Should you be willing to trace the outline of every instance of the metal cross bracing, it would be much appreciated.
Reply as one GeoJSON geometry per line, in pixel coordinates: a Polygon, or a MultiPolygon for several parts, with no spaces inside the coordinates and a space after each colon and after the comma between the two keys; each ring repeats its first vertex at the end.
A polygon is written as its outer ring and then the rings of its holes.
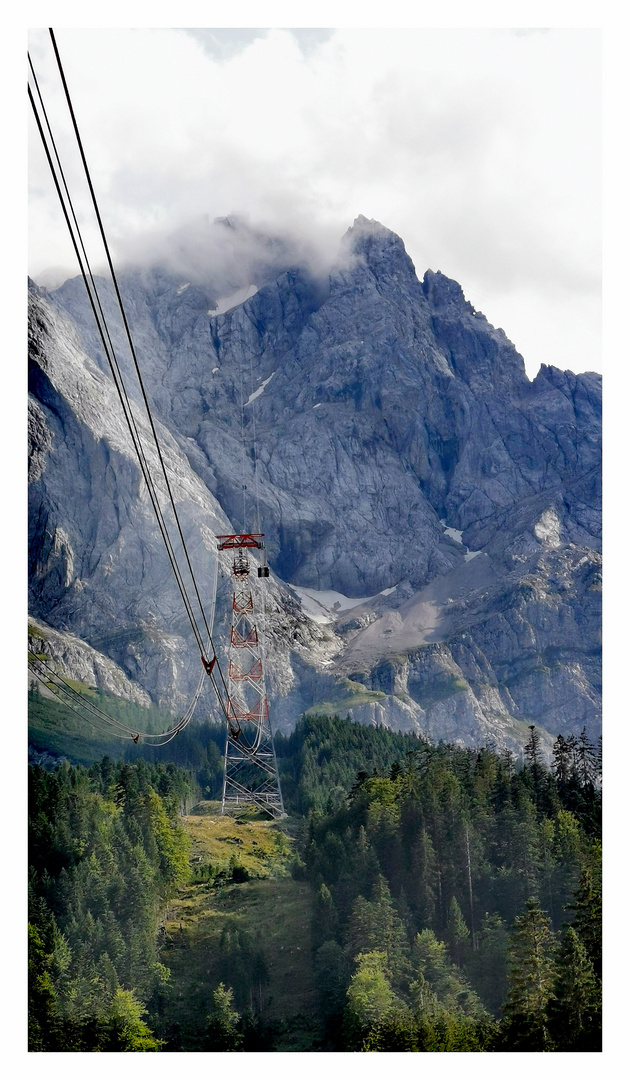
{"type": "Polygon", "coordinates": [[[246,549],[252,548],[264,551],[263,534],[236,534],[218,537],[220,550],[233,550],[232,573],[232,612],[227,679],[227,724],[222,803],[222,814],[237,807],[255,806],[274,817],[284,816],[284,811],[269,715],[264,673],[263,634],[260,619],[263,614],[261,579],[269,575],[263,557],[261,566],[252,566],[246,549]]]}

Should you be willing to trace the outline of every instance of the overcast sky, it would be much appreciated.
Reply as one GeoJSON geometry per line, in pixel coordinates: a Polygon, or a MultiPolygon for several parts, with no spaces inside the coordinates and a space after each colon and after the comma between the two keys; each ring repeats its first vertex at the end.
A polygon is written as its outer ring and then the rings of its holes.
{"type": "MultiPolygon", "coordinates": [[[[597,29],[505,30],[359,29],[302,30],[60,29],[55,32],[115,260],[153,256],[164,249],[165,239],[191,221],[236,213],[248,217],[252,225],[292,235],[324,263],[333,258],[339,239],[359,213],[378,220],[401,236],[420,276],[430,267],[458,280],[467,298],[515,343],[533,377],[542,361],[576,371],[601,370],[600,315],[601,34],[597,29]]],[[[31,136],[29,268],[34,279],[47,282],[50,268],[78,272],[36,132],[31,136]]],[[[30,33],[30,50],[73,183],[78,177],[47,32],[30,33]]]]}

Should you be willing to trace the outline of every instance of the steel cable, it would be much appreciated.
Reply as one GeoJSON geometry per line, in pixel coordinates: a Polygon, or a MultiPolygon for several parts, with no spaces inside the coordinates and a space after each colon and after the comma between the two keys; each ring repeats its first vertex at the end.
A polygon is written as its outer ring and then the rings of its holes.
{"type": "MultiPolygon", "coordinates": [[[[67,183],[34,69],[29,57],[32,74],[66,196],[66,204],[30,86],[29,96],[42,142],[78,261],[97,326],[107,357],[123,411],[139,461],[167,552],[201,656],[204,662],[204,648],[184,582],[162,513],[115,351],[94,278],[85,249],[67,183]],[[70,219],[70,212],[74,223],[74,230],[70,219]]],[[[134,365],[142,394],[165,484],[208,639],[207,652],[212,648],[214,661],[227,699],[229,700],[228,690],[212,639],[211,627],[206,616],[191,563],[140,370],[93,186],[52,28],[50,34],[88,184],[134,365]]],[[[222,709],[227,717],[228,708],[222,697],[213,671],[204,664],[222,709]]],[[[199,683],[203,684],[203,673],[199,683]]]]}
{"type": "Polygon", "coordinates": [[[67,103],[94,209],[115,292],[131,354],[154,440],[169,498],[177,526],[183,550],[206,631],[211,641],[211,636],[180,522],[156,431],[152,414],[138,362],[136,352],[104,228],[72,103],[52,27],[49,31],[67,103]]]}
{"type": "MultiPolygon", "coordinates": [[[[162,512],[146,458],[131,405],[126,390],[89,262],[85,253],[85,248],[54,141],[51,131],[51,140],[68,200],[68,208],[65,203],[49,149],[29,86],[29,95],[37,124],[68,228],[97,326],[131,437],[167,552],[197,644],[203,655],[203,643],[196,623],[162,512]],[[76,227],[76,236],[70,220],[69,209],[76,227]]],[[[34,79],[49,132],[50,128],[34,71],[34,79]]]]}
{"type": "MultiPolygon", "coordinates": [[[[129,739],[137,743],[141,739],[151,745],[165,745],[189,724],[200,696],[205,678],[205,671],[202,672],[190,705],[177,724],[165,732],[157,733],[142,732],[128,727],[108,714],[78,691],[40,656],[29,653],[29,666],[34,675],[45,685],[58,696],[64,705],[81,715],[73,703],[74,700],[97,721],[118,729],[125,734],[114,731],[113,734],[120,738],[129,739]]],[[[217,571],[215,565],[211,625],[213,621],[216,604],[217,571]]]]}

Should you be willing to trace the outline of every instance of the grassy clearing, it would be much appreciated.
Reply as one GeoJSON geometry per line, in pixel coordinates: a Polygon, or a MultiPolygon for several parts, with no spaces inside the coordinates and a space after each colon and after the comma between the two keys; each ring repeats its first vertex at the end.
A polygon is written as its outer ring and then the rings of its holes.
{"type": "Polygon", "coordinates": [[[214,879],[218,874],[227,872],[235,863],[243,868],[251,878],[260,878],[288,876],[288,863],[292,855],[291,843],[276,823],[270,820],[259,820],[246,815],[220,817],[220,802],[205,802],[194,808],[196,812],[182,819],[182,823],[191,841],[191,864],[193,871],[208,867],[214,879]]]}
{"type": "Polygon", "coordinates": [[[170,903],[163,926],[164,947],[161,960],[172,970],[163,1014],[168,1017],[168,1034],[176,1027],[181,1050],[201,1050],[206,1018],[212,1007],[212,994],[220,981],[230,985],[230,967],[220,940],[225,928],[243,930],[264,954],[268,975],[267,985],[252,988],[244,1005],[258,1015],[265,1025],[275,1026],[274,1051],[299,1051],[313,1049],[308,1018],[316,1012],[316,991],[312,983],[310,957],[311,888],[307,883],[291,879],[287,867],[292,854],[291,841],[275,822],[240,818],[221,817],[212,812],[219,804],[196,806],[196,813],[181,819],[191,842],[191,867],[194,874],[210,866],[215,873],[228,873],[235,864],[245,869],[251,879],[237,883],[216,884],[216,879],[191,883],[170,903]]]}

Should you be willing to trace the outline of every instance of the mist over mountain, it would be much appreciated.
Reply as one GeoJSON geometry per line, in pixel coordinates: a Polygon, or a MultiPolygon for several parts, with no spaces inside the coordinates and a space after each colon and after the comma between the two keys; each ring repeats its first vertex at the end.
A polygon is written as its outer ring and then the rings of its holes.
{"type": "MultiPolygon", "coordinates": [[[[544,366],[532,382],[510,339],[467,302],[459,284],[433,269],[419,279],[398,235],[360,216],[347,233],[333,269],[281,239],[264,236],[237,219],[213,225],[206,254],[186,263],[187,240],[168,262],[156,249],[152,266],[126,269],[119,277],[141,369],[158,426],[182,521],[201,586],[210,593],[217,533],[253,529],[258,512],[272,572],[268,597],[268,670],[272,721],[287,731],[309,707],[469,745],[521,746],[532,722],[553,736],[583,729],[595,738],[600,722],[601,378],[544,366]]],[[[158,703],[181,709],[198,678],[198,659],[106,364],[82,280],[75,277],[53,292],[31,287],[30,470],[30,612],[41,626],[54,629],[55,657],[72,673],[82,641],[120,669],[119,686],[129,679],[158,703]]],[[[102,297],[131,397],[140,401],[110,285],[103,283],[102,297]]],[[[216,643],[228,639],[228,574],[218,580],[216,643]]]]}

